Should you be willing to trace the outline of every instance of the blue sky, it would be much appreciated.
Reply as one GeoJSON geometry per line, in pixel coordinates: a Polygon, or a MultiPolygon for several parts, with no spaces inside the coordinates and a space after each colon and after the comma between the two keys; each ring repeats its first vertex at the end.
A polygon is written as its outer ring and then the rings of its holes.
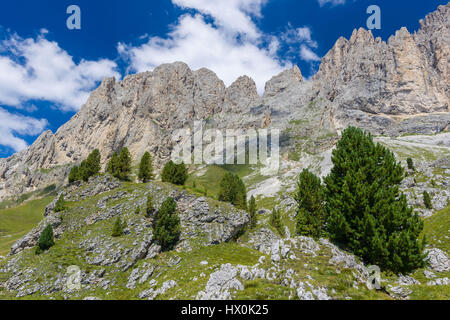
{"type": "Polygon", "coordinates": [[[382,30],[373,30],[374,35],[386,39],[404,25],[412,33],[419,28],[418,20],[448,1],[430,0],[189,0],[128,1],[100,0],[93,1],[80,0],[2,1],[0,13],[0,157],[7,157],[31,144],[42,131],[50,129],[54,132],[72,117],[86,100],[90,91],[96,88],[104,76],[122,77],[127,74],[150,70],[162,63],[181,60],[188,63],[193,70],[205,66],[215,71],[228,86],[240,75],[247,74],[256,81],[259,93],[263,92],[264,84],[270,77],[295,64],[299,66],[305,78],[309,78],[317,71],[320,61],[341,35],[348,39],[355,28],[365,27],[367,18],[366,10],[369,5],[377,5],[381,8],[382,30]],[[66,27],[67,7],[74,4],[81,8],[81,30],[70,30],[66,27]]]}

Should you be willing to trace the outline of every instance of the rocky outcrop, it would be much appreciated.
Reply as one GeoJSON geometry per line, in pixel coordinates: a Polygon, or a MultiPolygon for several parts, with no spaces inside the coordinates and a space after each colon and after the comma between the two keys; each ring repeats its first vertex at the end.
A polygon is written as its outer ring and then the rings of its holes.
{"type": "Polygon", "coordinates": [[[375,133],[383,133],[395,135],[416,130],[425,133],[432,133],[444,130],[450,121],[449,102],[448,54],[450,50],[450,4],[442,6],[422,20],[420,30],[414,34],[409,33],[406,28],[402,28],[386,42],[374,37],[371,32],[363,29],[355,30],[350,39],[340,38],[323,60],[318,73],[314,78],[314,85],[322,97],[330,101],[334,110],[335,122],[341,128],[350,124],[366,127],[375,133]],[[418,120],[421,125],[415,125],[418,120]]]}

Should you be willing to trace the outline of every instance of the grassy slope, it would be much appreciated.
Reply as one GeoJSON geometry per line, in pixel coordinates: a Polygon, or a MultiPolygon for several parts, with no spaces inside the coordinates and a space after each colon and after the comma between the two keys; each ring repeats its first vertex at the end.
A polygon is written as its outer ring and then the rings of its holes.
{"type": "Polygon", "coordinates": [[[7,209],[0,209],[0,255],[5,255],[9,252],[10,248],[14,242],[23,236],[33,228],[43,217],[44,209],[53,199],[53,197],[48,197],[36,200],[33,200],[15,208],[7,209]]]}

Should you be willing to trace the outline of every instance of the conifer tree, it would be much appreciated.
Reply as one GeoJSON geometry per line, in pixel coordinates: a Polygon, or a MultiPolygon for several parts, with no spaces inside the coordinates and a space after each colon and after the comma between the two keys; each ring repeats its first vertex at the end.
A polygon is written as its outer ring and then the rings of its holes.
{"type": "Polygon", "coordinates": [[[284,236],[285,231],[284,233],[283,225],[281,219],[281,213],[280,209],[276,210],[278,209],[273,208],[270,218],[270,219],[269,223],[277,230],[280,235],[284,236]]]}
{"type": "Polygon", "coordinates": [[[126,181],[130,180],[131,168],[131,164],[132,160],[128,148],[124,147],[119,154],[115,152],[108,163],[107,168],[107,172],[117,178],[121,180],[126,181]]]}
{"type": "Polygon", "coordinates": [[[79,171],[79,167],[77,166],[73,166],[68,176],[69,183],[72,183],[81,180],[80,174],[79,171]]]}
{"type": "Polygon", "coordinates": [[[101,157],[100,153],[98,149],[94,149],[88,156],[86,160],[86,167],[89,178],[96,175],[100,172],[101,168],[101,157]]]}
{"type": "Polygon", "coordinates": [[[84,181],[88,181],[89,177],[89,172],[86,160],[83,160],[80,165],[79,169],[79,173],[80,179],[84,181]]]}
{"type": "Polygon", "coordinates": [[[177,165],[171,159],[164,167],[162,171],[161,176],[163,182],[168,182],[177,185],[184,185],[187,179],[188,175],[186,166],[183,162],[177,165]]]}
{"type": "Polygon", "coordinates": [[[380,144],[374,143],[371,135],[351,126],[342,132],[342,137],[332,155],[332,161],[334,165],[329,176],[325,178],[326,190],[326,207],[328,215],[327,229],[332,240],[343,245],[367,262],[395,272],[407,272],[423,265],[424,256],[423,252],[424,243],[418,239],[423,227],[423,223],[407,204],[405,195],[399,192],[399,186],[404,176],[404,170],[400,164],[396,162],[394,154],[380,144]]]}
{"type": "Polygon", "coordinates": [[[54,245],[54,237],[52,225],[48,224],[41,233],[40,238],[39,236],[38,244],[36,250],[36,254],[39,254],[47,250],[54,245]]]}
{"type": "Polygon", "coordinates": [[[130,180],[131,167],[131,163],[132,161],[131,156],[127,147],[123,147],[119,155],[118,162],[118,168],[117,177],[121,180],[127,181],[130,180]]]}
{"type": "Polygon", "coordinates": [[[254,228],[256,226],[257,220],[257,215],[256,201],[253,195],[252,195],[250,199],[248,209],[249,207],[250,221],[250,228],[254,228]]]}
{"type": "Polygon", "coordinates": [[[154,221],[154,238],[164,251],[173,249],[180,237],[181,232],[180,229],[180,220],[177,214],[176,209],[176,203],[173,198],[168,197],[162,204],[160,208],[154,221]]]}
{"type": "Polygon", "coordinates": [[[324,199],[324,189],[319,178],[307,169],[304,169],[299,176],[296,194],[294,197],[298,205],[296,224],[296,232],[300,235],[318,238],[324,235],[326,223],[326,215],[324,199]]]}
{"type": "Polygon", "coordinates": [[[433,207],[432,208],[431,198],[429,194],[426,190],[424,190],[423,195],[424,204],[427,209],[432,209],[433,207]]]}
{"type": "Polygon", "coordinates": [[[55,211],[53,212],[60,212],[65,210],[66,209],[65,202],[63,194],[60,194],[60,195],[57,201],[56,202],[53,210],[55,211]]]}
{"type": "Polygon", "coordinates": [[[108,163],[107,168],[107,172],[112,175],[115,176],[117,172],[118,168],[118,162],[119,156],[117,152],[114,152],[109,162],[108,163]]]}
{"type": "Polygon", "coordinates": [[[408,169],[413,171],[415,170],[414,166],[413,161],[411,158],[407,158],[407,163],[408,169]]]}
{"type": "Polygon", "coordinates": [[[154,179],[153,167],[152,162],[152,158],[149,152],[145,152],[141,159],[141,160],[139,168],[138,178],[144,183],[146,183],[151,180],[154,179]]]}
{"type": "Polygon", "coordinates": [[[125,226],[122,222],[121,218],[119,217],[117,217],[113,226],[112,235],[114,237],[118,237],[122,236],[124,232],[125,226]]]}
{"type": "Polygon", "coordinates": [[[238,208],[245,210],[247,210],[247,195],[246,188],[243,182],[237,175],[227,172],[223,177],[221,182],[219,192],[219,201],[228,202],[234,205],[238,208]]]}

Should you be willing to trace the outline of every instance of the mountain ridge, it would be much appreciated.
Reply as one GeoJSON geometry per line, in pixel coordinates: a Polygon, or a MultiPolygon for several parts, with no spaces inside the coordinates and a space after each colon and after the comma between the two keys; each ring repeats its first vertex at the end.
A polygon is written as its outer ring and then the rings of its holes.
{"type": "Polygon", "coordinates": [[[374,38],[371,32],[363,29],[355,30],[349,40],[341,37],[323,59],[318,72],[311,81],[304,81],[299,68],[295,66],[276,75],[266,83],[264,95],[259,96],[254,82],[249,76],[241,76],[227,88],[213,71],[204,68],[193,71],[183,62],[164,64],[151,71],[128,76],[119,82],[112,78],[105,78],[77,113],[54,133],[46,131],[28,148],[6,159],[0,159],[0,201],[56,183],[63,184],[72,163],[78,163],[94,149],[100,149],[104,165],[113,152],[126,145],[137,159],[147,150],[154,155],[157,168],[168,161],[173,144],[169,131],[190,127],[195,120],[201,120],[211,127],[221,129],[230,127],[259,129],[268,127],[279,128],[285,135],[284,150],[292,148],[293,137],[285,133],[293,121],[305,121],[302,127],[297,129],[306,135],[320,148],[331,148],[336,139],[321,139],[326,135],[337,136],[341,130],[350,125],[358,126],[375,134],[397,136],[407,133],[435,133],[447,130],[450,122],[449,101],[448,53],[450,49],[450,3],[440,7],[420,22],[421,28],[412,35],[403,27],[386,42],[374,38]]]}

